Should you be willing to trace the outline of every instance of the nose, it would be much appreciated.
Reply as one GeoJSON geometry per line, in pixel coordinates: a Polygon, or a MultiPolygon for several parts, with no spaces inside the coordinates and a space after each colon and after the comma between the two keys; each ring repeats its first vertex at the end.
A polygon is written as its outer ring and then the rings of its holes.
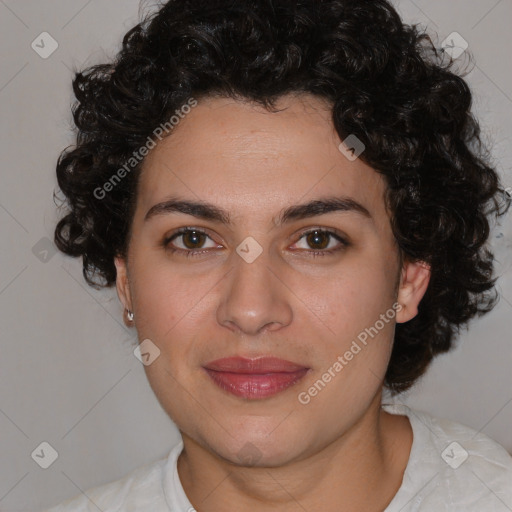
{"type": "Polygon", "coordinates": [[[293,311],[289,300],[290,293],[284,283],[280,280],[278,271],[270,266],[270,262],[264,251],[255,261],[249,263],[237,255],[233,254],[234,268],[227,274],[217,312],[217,321],[221,325],[248,335],[255,335],[265,330],[272,331],[290,324],[293,316],[293,311]]]}

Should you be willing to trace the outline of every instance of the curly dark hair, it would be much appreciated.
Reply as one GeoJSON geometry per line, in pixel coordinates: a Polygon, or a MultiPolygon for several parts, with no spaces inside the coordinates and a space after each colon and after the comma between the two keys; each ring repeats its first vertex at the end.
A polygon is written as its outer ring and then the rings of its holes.
{"type": "Polygon", "coordinates": [[[489,312],[497,301],[492,255],[486,243],[490,233],[490,217],[503,215],[511,204],[481,140],[479,125],[471,113],[472,94],[460,73],[453,71],[453,63],[417,25],[405,25],[393,7],[386,0],[171,0],[126,33],[121,49],[113,62],[93,66],[76,74],[72,85],[77,99],[72,112],[78,129],[76,145],[63,151],[57,165],[57,177],[68,210],[55,229],[55,243],[65,254],[83,258],[83,274],[90,286],[113,286],[116,278],[114,256],[126,256],[141,161],[102,198],[96,192],[144,145],[153,131],[191,98],[222,96],[254,102],[272,111],[278,98],[288,93],[308,93],[327,100],[332,107],[332,121],[341,140],[353,133],[367,146],[361,158],[386,178],[391,225],[402,257],[412,261],[424,261],[431,266],[431,280],[416,317],[396,326],[394,347],[384,383],[394,394],[408,389],[424,372],[434,356],[450,349],[462,326],[475,316],[489,312]]]}

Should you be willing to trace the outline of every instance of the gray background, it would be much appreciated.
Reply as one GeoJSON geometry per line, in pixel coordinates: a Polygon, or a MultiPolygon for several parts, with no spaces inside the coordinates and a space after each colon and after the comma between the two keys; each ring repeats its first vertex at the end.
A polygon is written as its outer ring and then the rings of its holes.
{"type": "MultiPolygon", "coordinates": [[[[1,67],[0,82],[1,156],[0,223],[2,238],[0,254],[1,389],[0,396],[0,511],[33,511],[54,504],[95,486],[120,478],[136,467],[166,455],[179,438],[177,430],[160,407],[147,382],[141,363],[132,354],[132,343],[136,332],[125,329],[114,290],[95,291],[83,282],[80,262],[57,254],[45,238],[51,238],[58,214],[52,199],[55,163],[60,150],[72,142],[70,105],[72,70],[113,57],[123,35],[139,18],[139,0],[0,0],[1,67]],[[30,46],[43,31],[48,31],[60,46],[51,56],[44,60],[30,46]],[[48,469],[41,469],[30,455],[45,440],[60,454],[48,469]]],[[[462,334],[457,350],[437,360],[428,374],[411,393],[398,399],[437,415],[457,420],[489,435],[512,452],[512,346],[510,342],[512,302],[512,225],[510,215],[492,233],[492,243],[497,252],[502,300],[491,314],[471,324],[469,332],[462,334]]],[[[512,185],[512,123],[511,38],[512,0],[401,0],[395,3],[406,21],[426,24],[439,43],[454,30],[463,35],[476,62],[467,78],[475,94],[475,108],[507,187],[512,185]]],[[[457,60],[467,65],[467,52],[457,60]]]]}

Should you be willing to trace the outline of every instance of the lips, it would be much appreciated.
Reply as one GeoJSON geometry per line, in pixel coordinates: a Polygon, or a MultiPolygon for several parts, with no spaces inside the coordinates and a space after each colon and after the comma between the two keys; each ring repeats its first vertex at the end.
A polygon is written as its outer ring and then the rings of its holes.
{"type": "Polygon", "coordinates": [[[261,399],[273,396],[293,386],[305,376],[309,369],[299,364],[273,357],[262,357],[255,359],[250,359],[239,357],[230,357],[209,362],[203,367],[214,383],[222,389],[236,396],[248,399],[261,399]]]}

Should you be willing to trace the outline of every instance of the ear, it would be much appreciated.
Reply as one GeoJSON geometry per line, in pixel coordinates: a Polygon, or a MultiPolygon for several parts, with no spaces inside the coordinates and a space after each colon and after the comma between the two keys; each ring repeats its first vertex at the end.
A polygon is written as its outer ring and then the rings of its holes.
{"type": "Polygon", "coordinates": [[[116,267],[116,287],[118,296],[121,303],[123,304],[124,308],[133,311],[129,284],[127,266],[125,258],[124,258],[118,256],[114,258],[114,262],[116,267]]]}
{"type": "Polygon", "coordinates": [[[403,323],[408,321],[415,317],[418,313],[418,306],[426,291],[430,280],[431,271],[429,265],[422,261],[413,262],[405,261],[403,265],[398,293],[397,301],[403,308],[397,311],[396,319],[397,323],[403,323]]]}

